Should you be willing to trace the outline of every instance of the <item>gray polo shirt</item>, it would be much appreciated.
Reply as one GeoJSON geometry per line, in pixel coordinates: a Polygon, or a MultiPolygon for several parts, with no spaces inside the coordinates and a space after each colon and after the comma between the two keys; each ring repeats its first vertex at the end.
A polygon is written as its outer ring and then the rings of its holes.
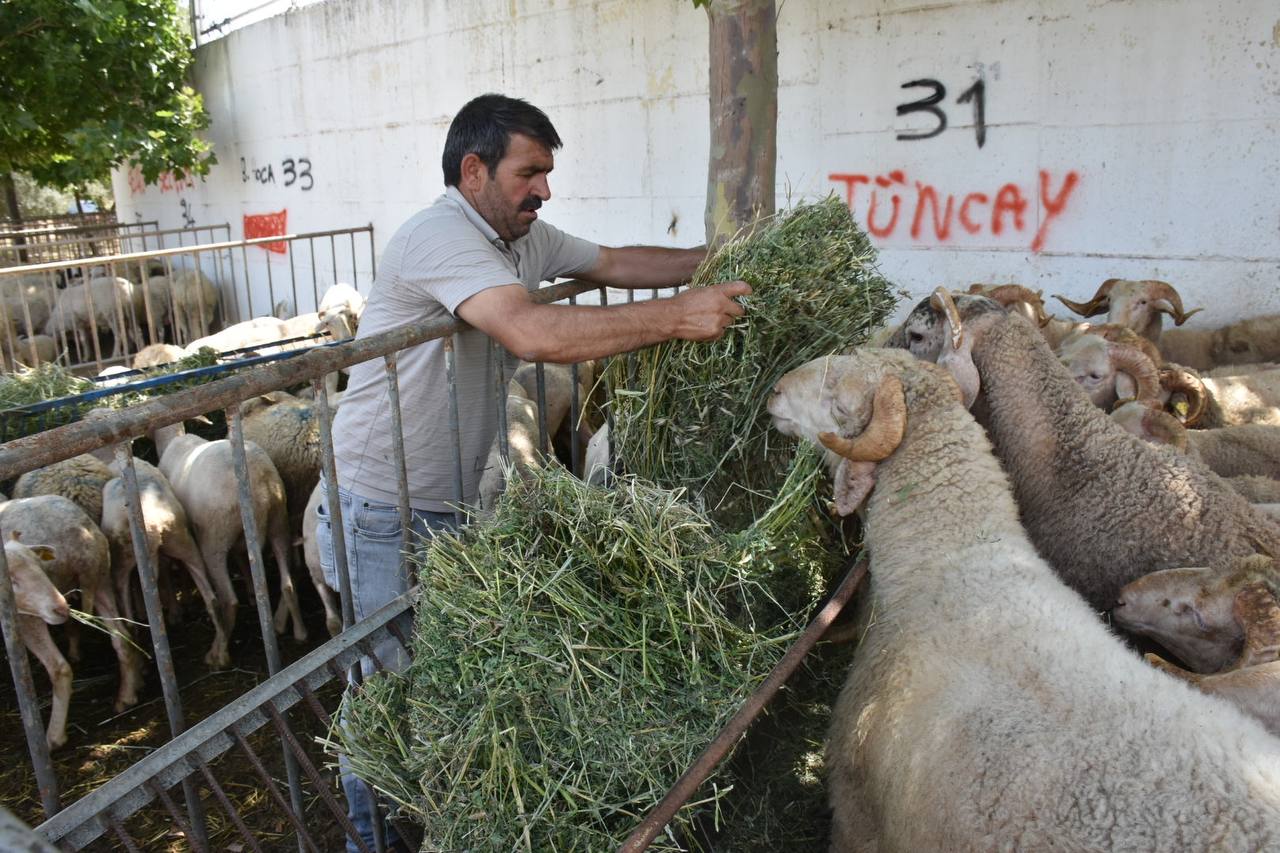
{"type": "MultiPolygon", "coordinates": [[[[564,233],[538,218],[526,235],[507,245],[453,186],[432,204],[412,217],[393,235],[380,260],[378,273],[356,334],[361,339],[408,323],[450,317],[464,300],[486,288],[521,283],[533,291],[544,281],[585,272],[596,263],[600,246],[564,233]]],[[[436,340],[402,351],[397,359],[410,503],[416,509],[447,513],[457,501],[443,341],[436,340]]],[[[388,392],[382,358],[353,366],[332,431],[339,484],[369,500],[395,505],[399,501],[388,392]]],[[[485,334],[471,328],[455,337],[455,362],[462,457],[462,499],[474,505],[481,473],[497,429],[494,371],[485,334]]]]}

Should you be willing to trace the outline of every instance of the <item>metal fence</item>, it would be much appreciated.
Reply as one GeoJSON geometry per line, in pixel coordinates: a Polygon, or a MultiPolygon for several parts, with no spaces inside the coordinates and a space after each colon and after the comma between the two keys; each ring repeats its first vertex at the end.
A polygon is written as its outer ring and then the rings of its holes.
{"type": "MultiPolygon", "coordinates": [[[[148,626],[171,740],[119,775],[67,806],[61,794],[67,782],[55,773],[21,631],[12,585],[8,558],[0,549],[0,619],[27,745],[45,817],[37,834],[65,849],[82,849],[104,838],[132,851],[148,847],[129,826],[144,809],[161,809],[192,850],[214,849],[209,827],[219,820],[244,849],[331,850],[337,842],[324,829],[334,827],[343,838],[356,838],[320,748],[299,730],[310,724],[328,729],[338,693],[360,676],[359,658],[371,659],[375,669],[383,668],[379,644],[397,643],[408,652],[410,593],[356,624],[354,620],[326,396],[322,390],[324,376],[353,364],[381,359],[389,397],[404,545],[409,546],[409,493],[400,413],[397,353],[427,341],[445,338],[447,369],[451,382],[456,358],[448,342],[464,326],[451,320],[411,324],[372,336],[275,355],[250,368],[100,418],[81,421],[0,445],[0,482],[78,454],[113,446],[123,479],[148,626]],[[148,558],[132,442],[160,428],[219,410],[225,414],[234,461],[258,630],[269,678],[189,728],[162,608],[156,565],[148,558]],[[331,518],[343,632],[285,667],[274,630],[261,535],[254,518],[240,407],[246,399],[309,382],[315,394],[327,507],[331,518]],[[278,817],[274,831],[252,826],[228,789],[247,782],[278,817]]],[[[724,733],[624,848],[642,851],[725,753],[834,617],[858,581],[851,578],[724,733]]],[[[591,291],[607,304],[607,294],[583,283],[571,282],[542,289],[533,296],[539,302],[575,299],[591,291]]],[[[505,412],[505,384],[495,375],[494,403],[500,416],[505,412]]],[[[448,412],[457,448],[461,446],[455,393],[448,412]]],[[[545,389],[540,369],[536,403],[545,412],[545,389]]],[[[454,485],[460,503],[464,498],[460,474],[454,485]]],[[[379,834],[372,848],[382,853],[386,842],[379,834]]],[[[546,423],[539,421],[540,443],[545,447],[546,423]]]]}
{"type": "Polygon", "coordinates": [[[140,249],[119,254],[0,268],[0,357],[6,369],[48,361],[99,372],[109,364],[128,363],[133,355],[150,344],[167,343],[182,347],[225,326],[257,316],[288,316],[314,311],[325,289],[342,281],[367,293],[376,272],[372,226],[234,241],[198,242],[201,237],[229,232],[229,225],[137,233],[122,239],[124,247],[140,249]]]}
{"type": "Polygon", "coordinates": [[[158,222],[153,220],[130,223],[118,223],[113,214],[88,214],[64,220],[42,220],[0,227],[0,267],[118,254],[122,251],[121,240],[159,229],[158,222]]]}

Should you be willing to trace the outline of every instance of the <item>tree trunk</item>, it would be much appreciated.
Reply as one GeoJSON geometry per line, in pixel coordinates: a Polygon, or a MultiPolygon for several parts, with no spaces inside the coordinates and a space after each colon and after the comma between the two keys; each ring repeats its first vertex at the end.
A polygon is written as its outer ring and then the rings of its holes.
{"type": "Polygon", "coordinates": [[[777,109],[777,41],[775,0],[711,0],[707,5],[710,27],[710,75],[709,92],[711,128],[707,201],[705,220],[708,247],[720,243],[760,217],[774,213],[777,109]]]}
{"type": "MultiPolygon", "coordinates": [[[[22,222],[15,181],[12,172],[4,171],[2,180],[5,198],[12,227],[15,231],[21,229],[22,222]]],[[[14,245],[18,248],[18,260],[23,264],[28,263],[28,255],[25,249],[25,237],[19,233],[13,236],[14,245]]]]}

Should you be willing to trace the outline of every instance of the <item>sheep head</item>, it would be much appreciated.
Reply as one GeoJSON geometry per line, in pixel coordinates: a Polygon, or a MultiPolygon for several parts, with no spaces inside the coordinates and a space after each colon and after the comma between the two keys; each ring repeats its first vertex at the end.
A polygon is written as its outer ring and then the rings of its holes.
{"type": "Polygon", "coordinates": [[[775,386],[767,407],[777,429],[784,434],[805,439],[824,447],[833,470],[835,513],[846,516],[855,512],[873,488],[875,464],[891,456],[903,438],[906,421],[905,391],[893,365],[894,355],[862,351],[850,355],[832,356],[809,362],[783,376],[775,386]]]}
{"type": "Polygon", "coordinates": [[[13,531],[9,540],[4,542],[5,555],[13,588],[15,606],[19,614],[32,616],[52,625],[63,624],[70,616],[69,606],[62,594],[55,587],[45,570],[44,565],[56,561],[57,555],[53,548],[42,545],[27,546],[21,542],[19,532],[13,531]]]}
{"type": "Polygon", "coordinates": [[[1186,402],[1186,414],[1174,414],[1186,427],[1192,427],[1199,423],[1207,410],[1210,395],[1199,376],[1194,371],[1172,364],[1167,364],[1159,369],[1159,379],[1162,390],[1162,397],[1173,405],[1177,396],[1182,396],[1186,402]]]}
{"type": "Polygon", "coordinates": [[[1217,672],[1229,666],[1244,654],[1254,663],[1267,656],[1266,648],[1272,645],[1271,659],[1275,659],[1274,639],[1280,635],[1280,606],[1275,603],[1279,579],[1273,558],[1257,555],[1238,561],[1230,573],[1206,568],[1176,568],[1150,573],[1124,586],[1112,614],[1114,623],[1127,630],[1157,640],[1197,672],[1217,672]],[[1248,634],[1253,635],[1249,650],[1245,648],[1248,634]]]}
{"type": "Polygon", "coordinates": [[[1113,409],[1110,418],[1131,434],[1153,444],[1171,445],[1181,453],[1188,453],[1189,443],[1185,427],[1172,415],[1158,408],[1154,408],[1148,404],[1134,400],[1125,402],[1113,409]]]}
{"type": "Polygon", "coordinates": [[[1118,400],[1159,401],[1161,387],[1155,364],[1138,347],[1112,342],[1091,332],[1070,337],[1060,346],[1058,354],[1060,361],[1096,406],[1109,410],[1118,400]]]}
{"type": "Polygon", "coordinates": [[[971,407],[980,389],[980,381],[972,355],[973,348],[995,320],[1006,316],[1005,309],[997,302],[987,297],[966,294],[954,295],[939,287],[930,297],[918,303],[886,345],[909,350],[916,358],[945,367],[959,386],[966,407],[971,407]]]}
{"type": "Polygon", "coordinates": [[[1127,326],[1149,340],[1158,341],[1161,330],[1163,314],[1169,314],[1179,327],[1201,308],[1185,313],[1180,295],[1169,283],[1156,280],[1138,280],[1108,279],[1101,284],[1091,299],[1084,303],[1075,302],[1057,294],[1053,296],[1074,312],[1086,318],[1107,312],[1109,323],[1127,326]]]}

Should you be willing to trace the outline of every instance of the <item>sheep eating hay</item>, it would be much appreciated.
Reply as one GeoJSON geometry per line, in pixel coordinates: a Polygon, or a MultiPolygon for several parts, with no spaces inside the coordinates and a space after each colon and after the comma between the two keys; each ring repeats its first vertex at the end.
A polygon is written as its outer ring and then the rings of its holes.
{"type": "MultiPolygon", "coordinates": [[[[981,428],[962,407],[953,384],[933,366],[913,361],[908,354],[866,350],[853,355],[816,360],[782,377],[768,406],[779,431],[825,445],[839,477],[869,492],[867,545],[871,554],[870,600],[864,602],[865,633],[834,713],[827,753],[833,823],[832,850],[981,851],[996,849],[1136,850],[1265,849],[1280,845],[1280,741],[1228,704],[1201,694],[1147,666],[1110,635],[1080,598],[1061,583],[1022,530],[1010,484],[981,428]]],[[[861,502],[856,490],[845,490],[849,503],[861,502]]]]}

